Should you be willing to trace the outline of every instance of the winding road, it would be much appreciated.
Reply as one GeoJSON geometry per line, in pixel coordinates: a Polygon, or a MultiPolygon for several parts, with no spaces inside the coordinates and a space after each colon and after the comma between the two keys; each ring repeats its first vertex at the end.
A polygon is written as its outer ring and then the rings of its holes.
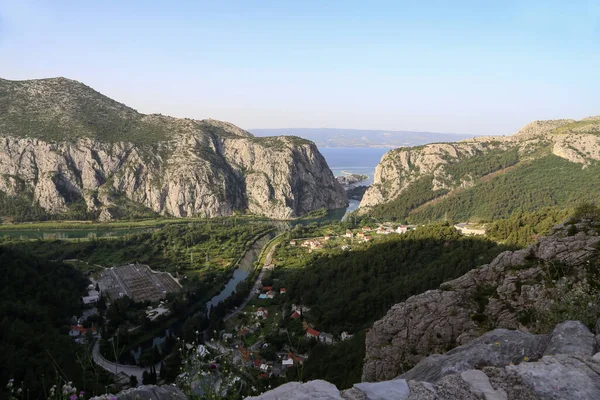
{"type": "MultiPolygon", "coordinates": [[[[128,365],[115,363],[108,360],[104,358],[101,354],[99,350],[99,342],[97,341],[93,348],[92,355],[93,361],[98,365],[107,371],[116,374],[123,372],[129,376],[133,375],[137,377],[140,385],[142,381],[142,376],[144,371],[149,371],[149,367],[141,367],[134,365],[128,365]]],[[[155,367],[157,374],[160,370],[160,363],[157,363],[155,367]]]]}

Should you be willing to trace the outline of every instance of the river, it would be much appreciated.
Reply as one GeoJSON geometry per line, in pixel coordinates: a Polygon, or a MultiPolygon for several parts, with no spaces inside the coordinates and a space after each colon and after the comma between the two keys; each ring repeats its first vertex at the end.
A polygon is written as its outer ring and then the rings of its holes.
{"type": "MultiPolygon", "coordinates": [[[[233,275],[220,292],[209,300],[206,304],[207,311],[210,311],[211,307],[226,299],[234,293],[238,284],[248,278],[254,267],[254,262],[257,261],[263,247],[272,239],[277,235],[273,230],[252,243],[250,247],[241,258],[236,269],[234,270],[233,275]]],[[[169,333],[176,334],[184,323],[181,320],[174,323],[168,328],[164,330],[163,334],[148,340],[140,344],[136,350],[131,350],[130,354],[120,357],[119,362],[123,364],[130,364],[133,360],[137,361],[144,350],[149,349],[155,346],[161,346],[169,333]]]]}

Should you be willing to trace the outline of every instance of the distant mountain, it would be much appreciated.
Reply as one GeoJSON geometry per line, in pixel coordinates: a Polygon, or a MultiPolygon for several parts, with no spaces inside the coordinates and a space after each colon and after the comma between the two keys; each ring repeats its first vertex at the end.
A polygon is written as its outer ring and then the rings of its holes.
{"type": "Polygon", "coordinates": [[[282,128],[280,129],[250,129],[249,131],[257,136],[268,136],[291,135],[296,136],[313,141],[319,147],[375,147],[394,148],[406,146],[413,146],[436,142],[452,142],[474,137],[475,135],[448,133],[420,132],[408,131],[370,130],[346,129],[320,128],[282,128]]]}
{"type": "Polygon", "coordinates": [[[154,215],[181,217],[194,216],[213,217],[245,212],[283,219],[296,217],[320,208],[337,209],[347,205],[346,195],[314,143],[295,137],[257,138],[232,124],[213,120],[194,120],[142,114],[101,94],[82,83],[63,78],[20,81],[0,80],[0,217],[10,217],[18,220],[47,218],[56,215],[66,218],[107,219],[154,215]]]}
{"type": "Polygon", "coordinates": [[[416,147],[391,150],[384,155],[376,169],[374,183],[366,192],[361,202],[359,212],[368,213],[377,218],[408,220],[415,223],[447,219],[454,220],[490,220],[507,217],[516,212],[524,212],[550,206],[569,207],[584,201],[596,202],[600,194],[600,117],[591,117],[579,121],[569,120],[536,121],[529,124],[512,136],[474,138],[455,143],[431,144],[416,147]]]}

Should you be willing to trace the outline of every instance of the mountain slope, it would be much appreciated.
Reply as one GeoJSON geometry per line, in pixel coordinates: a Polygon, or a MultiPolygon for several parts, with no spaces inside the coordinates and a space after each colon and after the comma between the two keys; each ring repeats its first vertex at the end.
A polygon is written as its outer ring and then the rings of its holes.
{"type": "Polygon", "coordinates": [[[511,137],[485,137],[444,144],[433,144],[410,148],[395,149],[385,154],[376,170],[374,183],[362,199],[360,212],[369,213],[377,218],[404,219],[419,222],[441,219],[481,219],[486,220],[509,216],[513,211],[528,211],[547,206],[570,206],[582,200],[592,200],[600,195],[600,187],[594,184],[600,176],[600,118],[590,118],[580,121],[565,120],[547,121],[537,121],[528,125],[511,137]]]}
{"type": "Polygon", "coordinates": [[[292,218],[319,208],[334,209],[344,207],[347,202],[344,191],[334,178],[324,159],[312,142],[293,137],[257,138],[229,123],[211,120],[178,119],[160,115],[144,115],[93,90],[78,82],[62,78],[20,81],[0,80],[0,212],[6,215],[26,202],[34,209],[47,214],[68,214],[73,208],[84,209],[89,216],[107,219],[139,213],[154,213],[179,217],[228,215],[237,210],[278,218],[292,218]]]}

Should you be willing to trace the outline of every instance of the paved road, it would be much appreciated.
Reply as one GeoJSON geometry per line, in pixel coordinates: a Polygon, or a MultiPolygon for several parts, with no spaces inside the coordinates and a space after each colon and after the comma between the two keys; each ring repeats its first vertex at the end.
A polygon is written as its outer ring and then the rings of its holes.
{"type": "MultiPolygon", "coordinates": [[[[256,294],[261,284],[264,274],[266,270],[262,268],[249,294],[242,304],[223,318],[224,322],[238,314],[248,303],[256,294]]],[[[271,247],[265,258],[264,266],[271,264],[273,254],[277,246],[276,244],[271,247]]]]}
{"type": "MultiPolygon", "coordinates": [[[[97,341],[93,349],[92,356],[95,363],[107,371],[116,374],[120,372],[123,372],[129,376],[133,375],[137,377],[140,385],[142,381],[142,375],[144,371],[149,371],[149,367],[142,367],[131,365],[118,364],[105,359],[101,354],[99,350],[99,344],[97,341]]],[[[160,362],[155,367],[158,374],[160,370],[160,362]]]]}

